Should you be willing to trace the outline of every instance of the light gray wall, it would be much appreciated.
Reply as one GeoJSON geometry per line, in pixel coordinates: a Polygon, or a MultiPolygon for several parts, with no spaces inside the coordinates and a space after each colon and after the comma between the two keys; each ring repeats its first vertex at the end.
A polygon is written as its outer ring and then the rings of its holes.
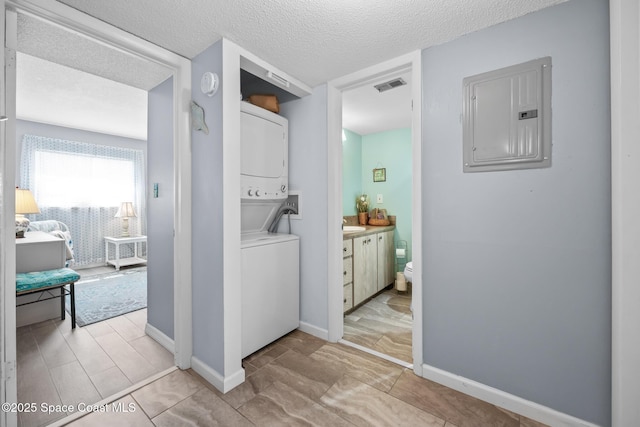
{"type": "Polygon", "coordinates": [[[423,51],[423,129],[424,353],[425,363],[600,425],[610,425],[611,299],[609,48],[608,4],[605,0],[573,0],[423,51]],[[462,78],[549,55],[552,59],[553,160],[551,169],[462,174],[462,78]]]}
{"type": "Polygon", "coordinates": [[[173,76],[148,92],[148,124],[147,189],[146,193],[147,201],[148,267],[147,271],[148,323],[158,329],[170,338],[174,339],[174,290],[173,286],[174,262],[173,240],[174,216],[173,131],[173,76]],[[153,197],[153,183],[159,183],[158,199],[153,197]]]}
{"type": "Polygon", "coordinates": [[[20,183],[20,164],[23,134],[26,134],[82,142],[142,150],[146,156],[147,145],[146,141],[88,131],[42,123],[23,120],[16,120],[16,183],[20,183]]]}
{"type": "Polygon", "coordinates": [[[222,42],[217,42],[192,60],[192,99],[205,110],[204,117],[209,129],[209,135],[205,135],[202,131],[192,131],[192,189],[193,195],[192,212],[192,270],[193,314],[193,355],[217,372],[224,372],[223,295],[223,234],[222,211],[223,184],[222,179],[222,92],[225,88],[222,72],[222,42]],[[216,72],[220,78],[220,89],[215,96],[209,97],[200,91],[200,81],[202,74],[207,71],[216,72]]]}
{"type": "MultiPolygon", "coordinates": [[[[300,237],[300,320],[316,327],[324,329],[328,328],[328,307],[327,237],[328,233],[326,200],[328,196],[327,186],[328,178],[327,164],[328,160],[327,145],[327,85],[315,87],[312,94],[300,99],[281,104],[281,115],[289,119],[289,189],[300,191],[302,199],[302,220],[292,220],[292,232],[300,237]]],[[[285,232],[286,226],[283,222],[280,226],[280,232],[285,232]]]]}

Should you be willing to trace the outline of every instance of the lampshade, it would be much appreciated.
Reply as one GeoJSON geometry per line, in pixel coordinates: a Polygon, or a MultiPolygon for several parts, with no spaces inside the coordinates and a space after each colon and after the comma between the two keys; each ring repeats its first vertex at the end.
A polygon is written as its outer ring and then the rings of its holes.
{"type": "Polygon", "coordinates": [[[116,217],[128,218],[129,217],[137,217],[134,207],[132,202],[122,202],[120,207],[115,216],[116,217]]]}
{"type": "Polygon", "coordinates": [[[40,212],[33,195],[30,190],[24,189],[16,188],[15,193],[15,214],[39,214],[40,212]]]}

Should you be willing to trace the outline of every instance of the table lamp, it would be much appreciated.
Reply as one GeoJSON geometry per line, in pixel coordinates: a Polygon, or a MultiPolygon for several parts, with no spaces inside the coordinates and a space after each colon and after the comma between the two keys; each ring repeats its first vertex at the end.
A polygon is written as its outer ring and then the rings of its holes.
{"type": "Polygon", "coordinates": [[[137,217],[134,207],[132,202],[122,202],[120,207],[118,211],[115,216],[116,218],[119,217],[123,219],[122,232],[121,237],[130,237],[129,230],[129,225],[128,221],[130,217],[137,217]]]}
{"type": "Polygon", "coordinates": [[[24,189],[16,188],[15,193],[15,210],[16,238],[24,238],[24,234],[28,227],[30,222],[29,219],[24,216],[24,214],[39,214],[40,212],[33,195],[30,190],[24,189]]]}

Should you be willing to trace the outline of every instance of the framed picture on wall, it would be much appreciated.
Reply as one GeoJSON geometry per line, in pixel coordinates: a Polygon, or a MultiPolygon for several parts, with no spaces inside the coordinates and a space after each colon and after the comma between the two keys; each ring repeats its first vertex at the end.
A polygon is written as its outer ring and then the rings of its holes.
{"type": "Polygon", "coordinates": [[[373,182],[382,182],[386,181],[386,168],[377,168],[373,169],[373,182]]]}

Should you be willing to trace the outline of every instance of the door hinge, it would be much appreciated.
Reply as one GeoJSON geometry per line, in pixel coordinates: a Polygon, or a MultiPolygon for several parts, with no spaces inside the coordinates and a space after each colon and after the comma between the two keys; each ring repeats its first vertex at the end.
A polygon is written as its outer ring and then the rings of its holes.
{"type": "Polygon", "coordinates": [[[1,364],[0,365],[1,374],[0,375],[3,381],[7,381],[15,377],[15,375],[16,361],[14,360],[12,361],[8,361],[1,364]]]}
{"type": "Polygon", "coordinates": [[[16,56],[16,52],[15,50],[11,48],[5,47],[5,68],[10,67],[15,67],[16,56]]]}

